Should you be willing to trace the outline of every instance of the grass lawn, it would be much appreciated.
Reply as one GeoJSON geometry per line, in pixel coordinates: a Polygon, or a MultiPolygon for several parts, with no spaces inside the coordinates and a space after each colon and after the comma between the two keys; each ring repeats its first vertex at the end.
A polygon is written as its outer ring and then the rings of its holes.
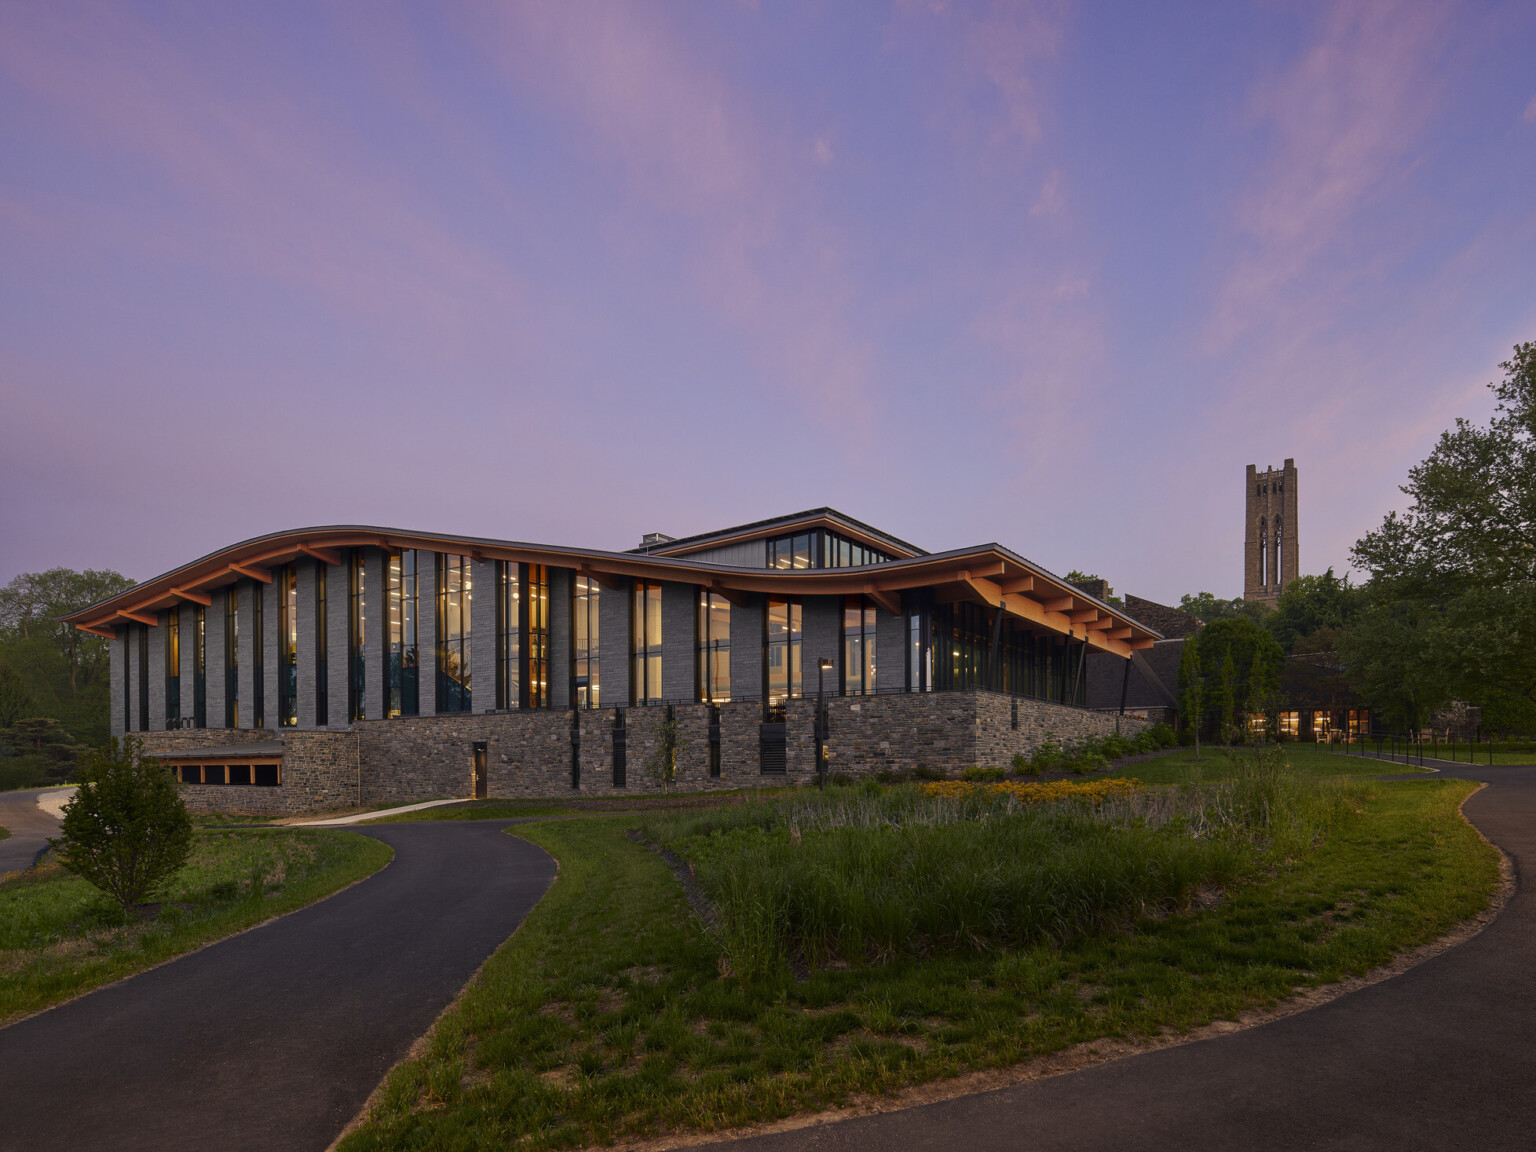
{"type": "Polygon", "coordinates": [[[189,864],[168,884],[153,918],[124,914],[110,898],[55,864],[0,886],[0,1025],[310,903],[376,871],[392,858],[392,849],[376,840],[348,832],[252,830],[197,831],[189,864]]]}
{"type": "MultiPolygon", "coordinates": [[[[1220,748],[1203,747],[1197,762],[1192,748],[1181,748],[1150,760],[1133,764],[1106,774],[1112,777],[1131,777],[1149,785],[1189,782],[1213,782],[1230,778],[1233,770],[1230,761],[1220,748]]],[[[1285,757],[1293,770],[1305,776],[1319,778],[1346,776],[1398,775],[1420,771],[1417,766],[1328,751],[1311,744],[1289,744],[1284,746],[1285,757]]]]}
{"type": "Polygon", "coordinates": [[[1431,778],[1412,782],[1371,782],[1363,809],[1302,858],[1228,890],[1225,900],[1204,910],[1138,920],[1127,929],[1022,950],[944,954],[874,966],[832,967],[745,984],[721,973],[721,949],[693,915],[671,870],[660,857],[624,835],[634,818],[551,821],[514,830],[557,856],[561,873],[549,893],[438,1024],[423,1051],[391,1072],[368,1120],[342,1143],[343,1150],[557,1148],[685,1129],[708,1130],[773,1119],[964,1072],[1014,1064],[1091,1039],[1149,1037],[1167,1028],[1187,1029],[1281,1000],[1299,989],[1365,972],[1485,908],[1498,877],[1497,856],[1456,811],[1474,784],[1431,778]]]}

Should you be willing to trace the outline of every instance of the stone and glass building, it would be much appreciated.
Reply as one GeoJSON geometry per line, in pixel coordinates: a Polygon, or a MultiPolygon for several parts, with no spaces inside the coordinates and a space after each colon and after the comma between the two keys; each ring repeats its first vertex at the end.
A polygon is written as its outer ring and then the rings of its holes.
{"type": "Polygon", "coordinates": [[[996,543],[933,554],[826,507],[684,539],[649,534],[635,550],[613,552],[361,526],[311,527],[253,538],[193,561],[66,619],[111,641],[112,731],[137,736],[176,769],[194,808],[276,814],[452,796],[552,796],[656,788],[658,765],[675,760],[678,787],[725,788],[811,780],[817,772],[817,698],[824,699],[826,766],[834,774],[1001,764],[1050,735],[1067,740],[1113,731],[1121,717],[1085,708],[1089,653],[1126,659],[1160,639],[1157,630],[996,543]]]}

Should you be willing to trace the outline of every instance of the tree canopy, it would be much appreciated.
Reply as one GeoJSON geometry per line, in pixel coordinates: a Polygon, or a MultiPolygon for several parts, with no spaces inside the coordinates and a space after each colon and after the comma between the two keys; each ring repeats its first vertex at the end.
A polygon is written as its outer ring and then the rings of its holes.
{"type": "Polygon", "coordinates": [[[1430,710],[1452,699],[1482,706],[1487,727],[1536,729],[1536,343],[1516,345],[1514,357],[1501,365],[1506,378],[1491,385],[1497,397],[1496,412],[1485,427],[1458,418],[1455,429],[1443,433],[1429,457],[1411,470],[1403,492],[1412,499],[1407,512],[1387,514],[1380,528],[1359,539],[1354,550],[1356,564],[1372,573],[1359,617],[1342,645],[1347,665],[1366,693],[1390,706],[1404,723],[1422,724],[1430,710]]]}

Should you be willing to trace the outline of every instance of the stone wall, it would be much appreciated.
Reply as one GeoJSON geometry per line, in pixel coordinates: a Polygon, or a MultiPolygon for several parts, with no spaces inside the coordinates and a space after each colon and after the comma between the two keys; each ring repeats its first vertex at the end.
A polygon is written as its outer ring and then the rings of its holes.
{"type": "MultiPolygon", "coordinates": [[[[360,722],[350,730],[180,730],[145,734],[146,749],[152,753],[281,741],[283,782],[279,787],[186,785],[182,792],[193,811],[273,815],[328,811],[362,805],[472,796],[474,744],[486,743],[490,798],[546,798],[615,794],[612,759],[614,707],[579,712],[543,710],[410,717],[360,722]],[[572,722],[580,726],[580,779],[572,788],[572,722]]],[[[828,771],[857,776],[925,767],[953,772],[975,765],[1006,766],[1015,752],[1031,753],[1049,736],[1066,743],[1119,730],[1134,736],[1150,721],[982,691],[828,698],[828,771]]],[[[680,704],[672,709],[679,731],[677,790],[700,791],[809,783],[815,780],[814,698],[787,702],[786,773],[763,775],[760,751],[762,704],[751,700],[720,704],[721,773],[709,775],[708,705],[680,704]]],[[[644,794],[659,790],[646,765],[659,746],[667,707],[626,707],[627,757],[625,793],[644,794]]]]}

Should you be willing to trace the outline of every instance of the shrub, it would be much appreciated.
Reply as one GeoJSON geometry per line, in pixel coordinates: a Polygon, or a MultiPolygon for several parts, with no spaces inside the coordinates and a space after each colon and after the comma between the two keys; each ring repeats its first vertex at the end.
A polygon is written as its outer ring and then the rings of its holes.
{"type": "Polygon", "coordinates": [[[1161,722],[1147,730],[1147,734],[1155,741],[1158,748],[1172,748],[1179,744],[1179,738],[1170,725],[1161,722]]]}
{"type": "Polygon", "coordinates": [[[875,773],[874,777],[877,781],[887,784],[903,783],[911,779],[913,774],[903,770],[882,770],[875,773]]]}
{"type": "Polygon", "coordinates": [[[1056,742],[1052,733],[1047,732],[1039,746],[1030,760],[1035,775],[1043,771],[1053,771],[1062,767],[1065,759],[1060,745],[1056,742]]]}
{"type": "Polygon", "coordinates": [[[1021,753],[1015,753],[1011,759],[1012,771],[1015,776],[1028,775],[1038,775],[1040,770],[1034,765],[1021,753]]]}
{"type": "Polygon", "coordinates": [[[923,764],[918,764],[911,773],[913,779],[923,781],[936,781],[948,779],[947,773],[940,769],[933,769],[923,764]]]}
{"type": "Polygon", "coordinates": [[[1118,733],[1115,733],[1105,737],[1101,743],[1102,754],[1109,760],[1114,760],[1130,755],[1135,751],[1135,747],[1131,740],[1118,733]]]}
{"type": "Polygon", "coordinates": [[[171,775],[159,762],[143,754],[141,740],[129,737],[91,751],[80,761],[81,785],[63,812],[60,838],[49,841],[63,866],[113,897],[125,909],[142,902],[184,866],[192,846],[191,822],[171,775]]]}
{"type": "Polygon", "coordinates": [[[975,782],[996,782],[1004,780],[1007,774],[1004,769],[997,767],[972,766],[963,770],[961,777],[962,781],[975,782]]]}

